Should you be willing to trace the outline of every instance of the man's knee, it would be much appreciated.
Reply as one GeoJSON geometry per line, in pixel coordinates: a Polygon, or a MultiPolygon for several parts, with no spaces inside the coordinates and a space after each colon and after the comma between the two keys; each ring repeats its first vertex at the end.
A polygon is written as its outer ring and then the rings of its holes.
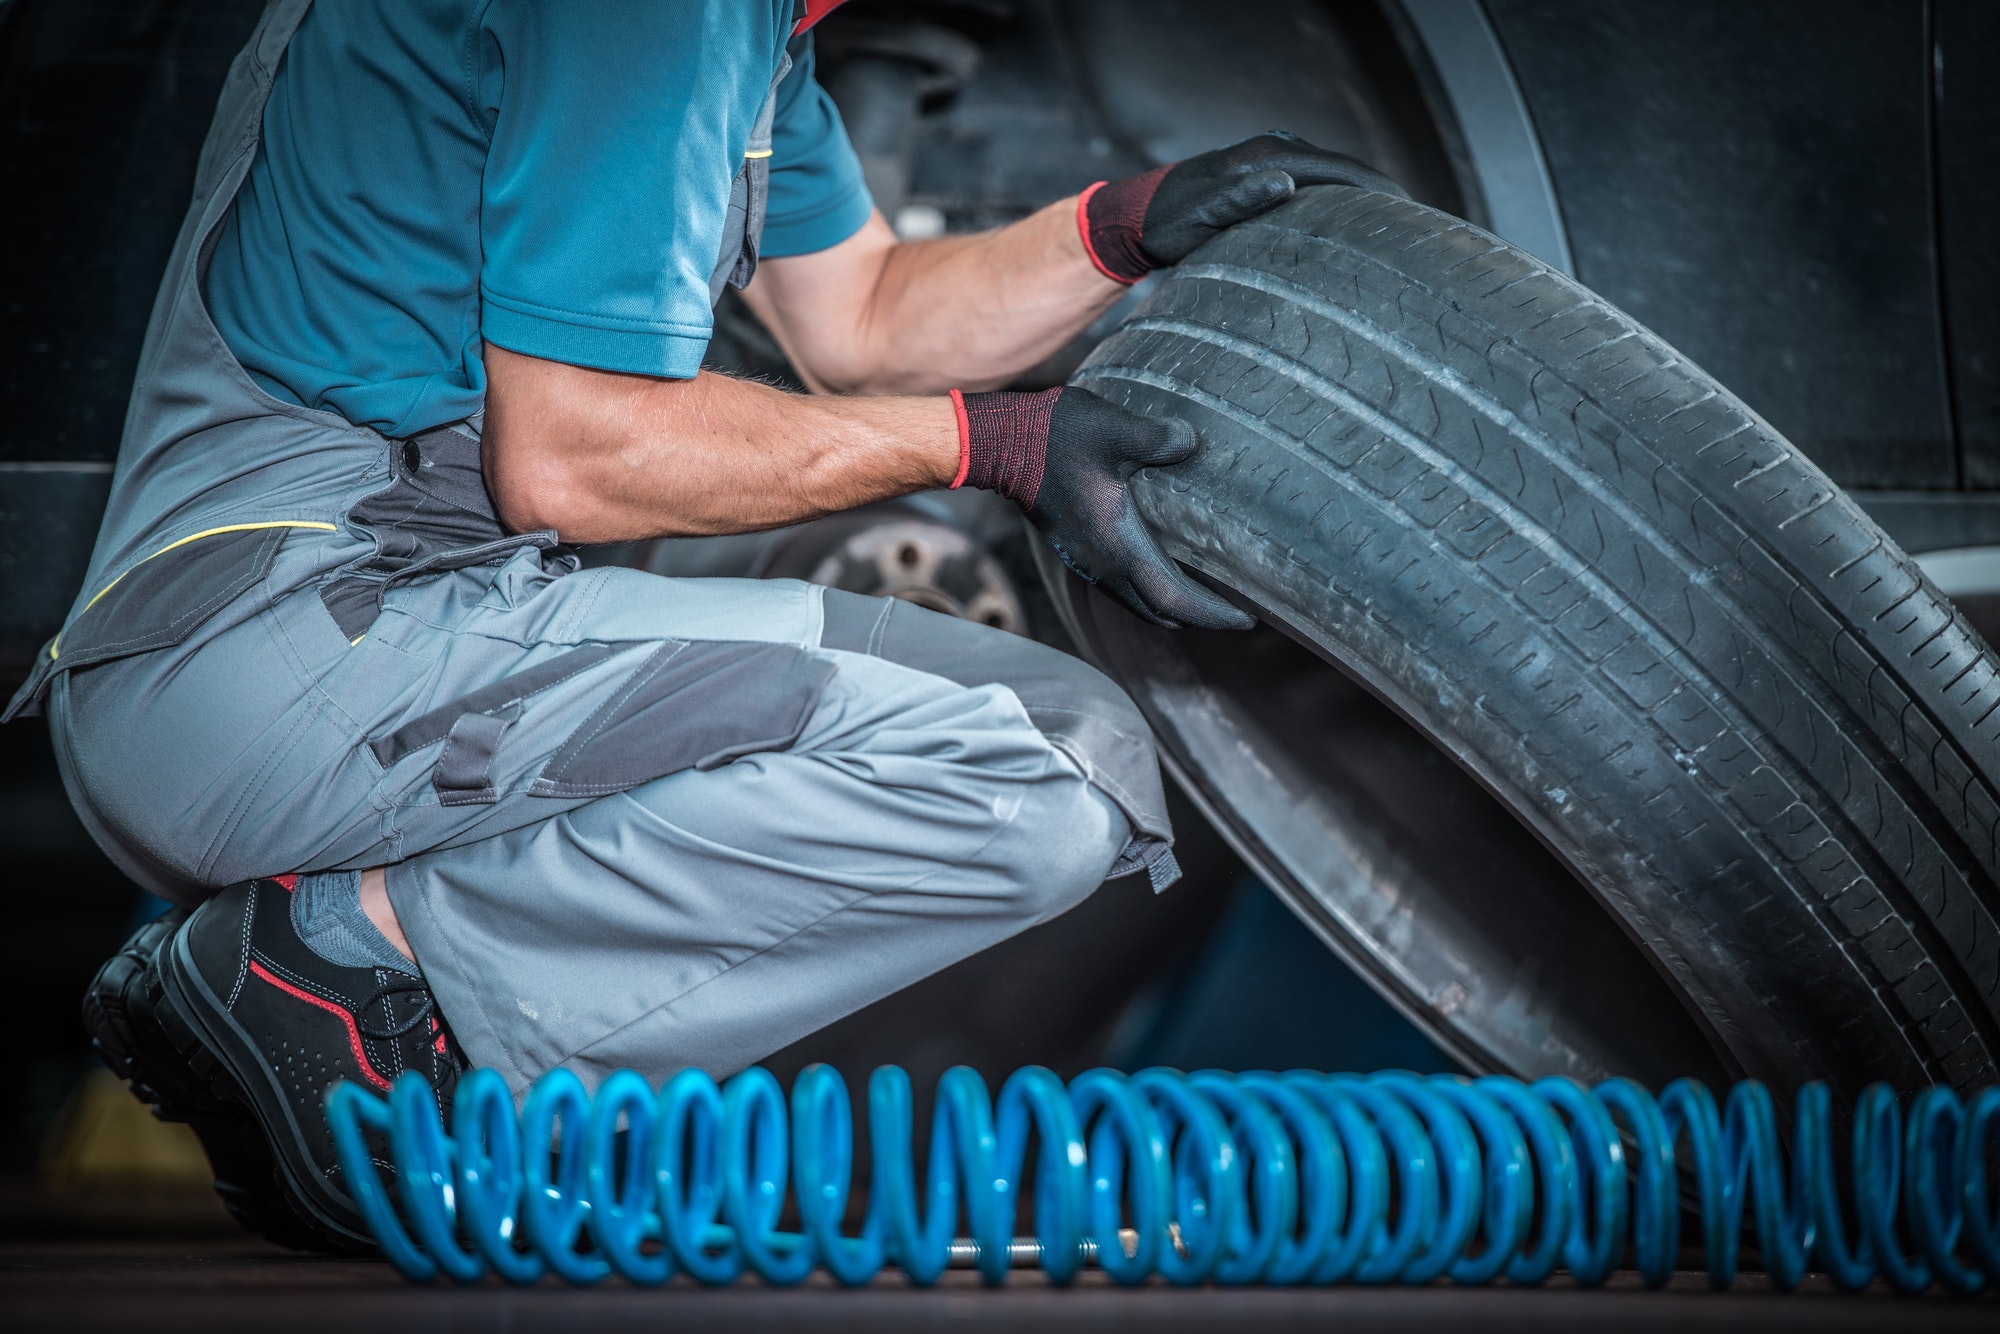
{"type": "Polygon", "coordinates": [[[1157,760],[1150,728],[1132,699],[1110,678],[1082,660],[1034,641],[903,603],[830,590],[825,595],[824,647],[864,653],[968,686],[1003,684],[1013,692],[1038,730],[1129,813],[1158,807],[1161,800],[1157,760]]]}
{"type": "Polygon", "coordinates": [[[1116,804],[1080,777],[1075,780],[1040,784],[988,851],[999,887],[996,895],[1003,910],[1025,926],[1049,920],[1075,907],[1099,887],[1131,838],[1131,825],[1116,804]]]}

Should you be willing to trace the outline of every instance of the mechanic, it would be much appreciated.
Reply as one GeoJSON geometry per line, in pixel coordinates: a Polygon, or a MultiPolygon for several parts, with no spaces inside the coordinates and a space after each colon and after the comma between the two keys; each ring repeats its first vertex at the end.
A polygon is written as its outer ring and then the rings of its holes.
{"type": "Polygon", "coordinates": [[[275,0],[228,77],[141,359],[108,512],[77,606],[9,711],[46,707],[67,789],[96,839],[136,881],[181,906],[108,964],[85,1007],[100,1043],[173,1113],[195,1116],[205,1087],[248,1108],[228,1132],[260,1144],[205,1142],[254,1225],[339,1246],[360,1239],[319,1106],[335,1079],[380,1088],[414,1070],[445,1100],[466,1061],[500,1069],[519,1091],[548,1069],[731,1072],[881,996],[1070,907],[1110,875],[1175,875],[1152,740],[1134,706],[1101,674],[1033,642],[914,607],[788,581],[672,580],[625,568],[581,568],[571,545],[768,529],[928,488],[982,486],[1014,500],[1076,572],[1162,625],[1245,626],[1250,619],[1166,559],[1126,490],[1137,469],[1185,460],[1198,445],[1187,423],[1144,419],[1076,388],[1013,394],[1000,388],[1075,336],[1134,280],[1311,183],[1380,181],[1359,164],[1277,133],[1086,191],[991,233],[901,244],[871,204],[833,105],[814,80],[810,28],[832,5],[781,0],[275,0]],[[799,395],[701,370],[714,301],[735,285],[815,392],[799,395]]]}

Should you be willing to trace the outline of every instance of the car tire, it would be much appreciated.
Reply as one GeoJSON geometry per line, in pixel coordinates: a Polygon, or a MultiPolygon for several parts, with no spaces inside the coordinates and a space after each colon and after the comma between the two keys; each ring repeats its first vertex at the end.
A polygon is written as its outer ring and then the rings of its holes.
{"type": "MultiPolygon", "coordinates": [[[[1820,1078],[1851,1094],[1872,1080],[1970,1087],[1992,1081],[2000,1042],[2000,661],[1913,562],[1814,465],[1719,383],[1616,308],[1518,248],[1421,203],[1327,186],[1220,236],[1189,257],[1084,364],[1071,382],[1136,410],[1189,419],[1205,439],[1193,461],[1134,482],[1141,507],[1176,558],[1365,686],[1472,776],[1546,846],[1642,953],[1692,1016],[1726,1071],[1787,1087],[1820,1078]]],[[[1127,684],[1160,731],[1168,759],[1281,891],[1283,850],[1261,845],[1239,794],[1217,787],[1169,704],[1199,691],[1176,637],[1140,624],[1068,578],[1063,595],[1087,651],[1127,684]]],[[[1581,1069],[1456,1045],[1473,1065],[1664,1078],[1672,1069],[1581,1069]]],[[[1467,998],[1405,993],[1395,999],[1447,1036],[1467,998]]]]}

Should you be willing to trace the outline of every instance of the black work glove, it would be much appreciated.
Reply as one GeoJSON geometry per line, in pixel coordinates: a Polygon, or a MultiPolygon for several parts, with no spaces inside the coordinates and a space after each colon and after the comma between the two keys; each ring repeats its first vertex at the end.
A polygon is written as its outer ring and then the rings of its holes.
{"type": "Polygon", "coordinates": [[[1174,264],[1222,230],[1277,207],[1304,185],[1341,184],[1407,197],[1397,184],[1350,156],[1321,149],[1286,133],[1274,131],[1133,177],[1092,185],[1079,198],[1078,221],[1086,249],[1097,269],[1116,281],[1131,284],[1152,270],[1174,264]]]}
{"type": "Polygon", "coordinates": [[[992,490],[1018,503],[1072,571],[1116,597],[1149,621],[1169,627],[1251,628],[1254,618],[1187,577],[1165,554],[1146,525],[1129,490],[1129,479],[1142,468],[1182,463],[1200,447],[1195,430],[1183,420],[1150,420],[1073,386],[1034,393],[951,393],[959,414],[962,468],[955,484],[992,490]]]}

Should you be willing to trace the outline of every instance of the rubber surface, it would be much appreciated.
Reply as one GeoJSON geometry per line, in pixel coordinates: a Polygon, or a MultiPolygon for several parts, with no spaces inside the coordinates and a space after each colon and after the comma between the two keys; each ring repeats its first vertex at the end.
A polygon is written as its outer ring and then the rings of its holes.
{"type": "Polygon", "coordinates": [[[360,1230],[352,1203],[312,1168],[311,1156],[276,1071],[205,981],[188,952],[186,931],[179,931],[159,951],[159,974],[168,1005],[160,1011],[168,1032],[197,1071],[213,1065],[211,1076],[253,1115],[286,1189],[284,1198],[316,1235],[314,1248],[371,1252],[373,1242],[360,1230]]]}
{"type": "Polygon", "coordinates": [[[232,1078],[224,1073],[167,999],[158,964],[161,954],[190,914],[178,906],[142,925],[97,973],[85,994],[82,1018],[94,1049],[115,1076],[129,1081],[130,1091],[162,1121],[186,1123],[196,1134],[214,1172],[214,1187],[226,1210],[248,1230],[290,1249],[357,1253],[371,1249],[365,1239],[351,1233],[336,1238],[296,1215],[264,1135],[232,1078]]]}
{"type": "Polygon", "coordinates": [[[1545,839],[1637,939],[1701,1019],[1731,1070],[1790,1087],[1818,1077],[1850,1097],[1871,1079],[1973,1087],[1993,1080],[1999,1040],[2000,662],[1913,563],[1824,474],[1712,378],[1602,299],[1482,230],[1416,203],[1327,186],[1197,250],[1081,369],[1074,382],[1141,411],[1185,416],[1208,445],[1192,463],[1141,479],[1140,503],[1181,561],[1240,593],[1359,678],[1438,742],[1545,839]]]}

